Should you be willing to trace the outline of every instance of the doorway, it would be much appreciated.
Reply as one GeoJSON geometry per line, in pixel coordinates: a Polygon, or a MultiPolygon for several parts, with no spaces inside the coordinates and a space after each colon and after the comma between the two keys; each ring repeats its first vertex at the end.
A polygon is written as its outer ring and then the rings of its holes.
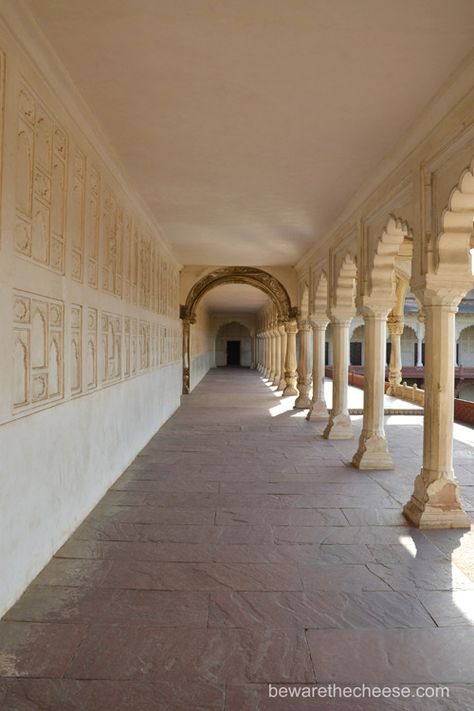
{"type": "Polygon", "coordinates": [[[229,340],[226,345],[227,359],[227,366],[240,366],[240,350],[241,342],[229,340]]]}
{"type": "Polygon", "coordinates": [[[350,342],[350,365],[361,366],[362,364],[362,342],[350,342]]]}

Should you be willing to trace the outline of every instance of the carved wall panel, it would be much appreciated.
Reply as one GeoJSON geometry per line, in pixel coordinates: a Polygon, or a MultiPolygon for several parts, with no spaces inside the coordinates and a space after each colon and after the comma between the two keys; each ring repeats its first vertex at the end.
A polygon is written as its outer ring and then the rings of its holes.
{"type": "Polygon", "coordinates": [[[130,318],[124,318],[124,338],[123,342],[124,360],[124,378],[130,377],[131,369],[131,350],[130,327],[130,318]]]}
{"type": "Polygon", "coordinates": [[[142,371],[148,369],[150,366],[150,324],[145,321],[140,321],[139,345],[140,357],[140,370],[142,371]]]}
{"type": "Polygon", "coordinates": [[[70,372],[71,394],[75,395],[81,393],[82,389],[82,306],[78,305],[72,305],[70,310],[71,318],[70,327],[71,331],[70,352],[70,372]]]}
{"type": "Polygon", "coordinates": [[[103,312],[101,319],[101,344],[102,354],[101,379],[103,383],[112,382],[121,378],[122,368],[122,340],[121,317],[117,315],[103,312]]]}
{"type": "Polygon", "coordinates": [[[129,304],[132,300],[132,236],[133,228],[131,215],[124,211],[123,222],[123,297],[129,304]]]}
{"type": "Polygon", "coordinates": [[[130,347],[131,347],[131,374],[134,375],[138,372],[138,324],[137,319],[132,319],[131,322],[130,347]]]}
{"type": "Polygon", "coordinates": [[[98,273],[100,230],[100,176],[99,171],[94,167],[90,165],[88,170],[87,191],[86,222],[87,227],[86,232],[87,234],[88,256],[87,279],[89,286],[98,289],[98,273]]]}
{"type": "Polygon", "coordinates": [[[71,277],[78,281],[83,281],[84,257],[85,221],[85,198],[86,164],[86,158],[82,152],[76,149],[74,153],[73,168],[73,179],[70,222],[71,230],[72,258],[71,277]]]}
{"type": "Polygon", "coordinates": [[[139,305],[148,309],[150,308],[151,296],[151,240],[148,236],[140,235],[139,256],[139,282],[140,292],[139,305]]]}
{"type": "Polygon", "coordinates": [[[46,403],[63,398],[64,364],[64,307],[62,302],[42,297],[25,292],[16,291],[14,295],[13,326],[14,349],[13,406],[14,410],[46,403]]]}
{"type": "Polygon", "coordinates": [[[108,185],[104,190],[103,222],[102,223],[102,287],[104,291],[109,292],[118,296],[122,296],[123,227],[123,210],[118,204],[115,196],[108,185]]]}
{"type": "Polygon", "coordinates": [[[16,175],[15,198],[16,206],[15,249],[21,255],[62,274],[64,273],[65,255],[65,225],[67,158],[67,138],[65,133],[53,117],[27,87],[23,85],[20,90],[18,100],[18,122],[16,152],[16,175]]]}
{"type": "Polygon", "coordinates": [[[97,331],[98,324],[97,309],[89,307],[88,312],[87,337],[86,362],[87,382],[88,391],[97,388],[97,369],[98,359],[97,355],[98,351],[98,336],[97,331]]]}

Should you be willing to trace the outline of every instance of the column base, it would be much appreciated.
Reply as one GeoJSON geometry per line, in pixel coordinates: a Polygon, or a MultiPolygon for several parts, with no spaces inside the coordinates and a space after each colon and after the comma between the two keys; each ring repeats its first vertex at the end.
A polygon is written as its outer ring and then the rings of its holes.
{"type": "Polygon", "coordinates": [[[292,396],[297,395],[299,394],[297,389],[296,388],[293,384],[286,384],[283,394],[285,396],[292,396]]]}
{"type": "Polygon", "coordinates": [[[278,384],[278,390],[283,392],[285,390],[286,386],[286,382],[284,378],[281,378],[278,384]]]}
{"type": "Polygon", "coordinates": [[[280,380],[278,376],[276,375],[273,380],[273,382],[272,384],[278,388],[280,380]]]}
{"type": "Polygon", "coordinates": [[[385,438],[377,435],[366,437],[363,433],[359,440],[359,448],[352,460],[352,465],[361,470],[389,470],[394,468],[394,464],[388,449],[388,444],[385,438]]]}
{"type": "MultiPolygon", "coordinates": [[[[414,491],[410,500],[403,509],[403,514],[411,524],[419,528],[447,529],[451,528],[470,529],[472,524],[470,518],[463,509],[459,497],[459,487],[456,481],[444,475],[428,484],[422,472],[415,479],[414,491]]],[[[429,479],[432,479],[433,473],[429,473],[429,479]]]]}
{"type": "Polygon", "coordinates": [[[303,395],[300,390],[300,393],[298,397],[295,402],[294,407],[296,409],[306,409],[311,407],[311,400],[308,395],[304,394],[303,395]]]}
{"type": "Polygon", "coordinates": [[[329,416],[326,403],[324,400],[320,400],[311,403],[310,409],[306,418],[309,421],[327,421],[329,416]]]}
{"type": "Polygon", "coordinates": [[[340,414],[333,417],[331,416],[322,436],[327,439],[353,439],[354,435],[353,432],[351,419],[348,414],[340,414]]]}

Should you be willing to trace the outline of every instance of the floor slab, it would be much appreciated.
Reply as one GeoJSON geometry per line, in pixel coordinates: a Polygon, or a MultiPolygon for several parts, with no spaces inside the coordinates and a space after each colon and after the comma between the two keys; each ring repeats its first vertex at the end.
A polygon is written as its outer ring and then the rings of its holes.
{"type": "MultiPolygon", "coordinates": [[[[315,708],[315,699],[269,698],[269,684],[311,689],[335,681],[350,685],[379,683],[417,685],[448,683],[452,695],[446,700],[317,699],[318,708],[350,711],[466,709],[474,706],[474,533],[461,531],[419,531],[410,527],[400,513],[421,464],[422,420],[419,416],[387,416],[387,436],[396,466],[391,472],[360,472],[350,466],[361,425],[361,416],[353,416],[356,439],[347,442],[323,440],[324,423],[306,422],[304,411],[293,410],[294,398],[284,398],[252,370],[212,370],[133,462],[0,623],[0,708],[10,711],[122,711],[201,709],[225,711],[261,711],[315,708]]],[[[455,454],[463,499],[474,502],[472,432],[456,425],[455,454]]],[[[350,388],[350,407],[361,407],[362,392],[350,388]]]]}

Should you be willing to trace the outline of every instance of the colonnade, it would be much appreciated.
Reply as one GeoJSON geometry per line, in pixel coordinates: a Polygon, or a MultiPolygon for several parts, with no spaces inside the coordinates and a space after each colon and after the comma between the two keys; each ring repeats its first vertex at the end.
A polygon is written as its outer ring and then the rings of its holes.
{"type": "MultiPolygon", "coordinates": [[[[328,439],[351,439],[354,435],[348,406],[349,328],[356,309],[329,309],[330,318],[324,313],[312,313],[307,321],[276,322],[257,334],[257,370],[287,395],[296,395],[295,408],[309,408],[307,421],[328,421],[322,436],[328,439]],[[324,395],[326,328],[330,322],[332,326],[333,354],[333,406],[329,414],[324,395]],[[296,363],[296,335],[299,330],[299,359],[296,363]],[[311,363],[309,359],[311,330],[313,343],[311,363]]],[[[413,495],[404,508],[405,517],[416,526],[437,528],[448,527],[467,528],[471,522],[460,502],[458,485],[453,472],[453,418],[455,347],[455,314],[457,310],[455,300],[432,295],[430,303],[425,294],[424,304],[426,361],[424,366],[425,394],[423,461],[420,474],[416,477],[413,495]]],[[[387,393],[401,383],[401,356],[400,341],[403,330],[403,312],[401,299],[397,307],[388,302],[368,303],[360,307],[365,327],[365,379],[363,424],[357,450],[352,459],[352,465],[362,470],[381,470],[394,468],[384,429],[385,362],[387,328],[392,342],[387,393]]]]}

